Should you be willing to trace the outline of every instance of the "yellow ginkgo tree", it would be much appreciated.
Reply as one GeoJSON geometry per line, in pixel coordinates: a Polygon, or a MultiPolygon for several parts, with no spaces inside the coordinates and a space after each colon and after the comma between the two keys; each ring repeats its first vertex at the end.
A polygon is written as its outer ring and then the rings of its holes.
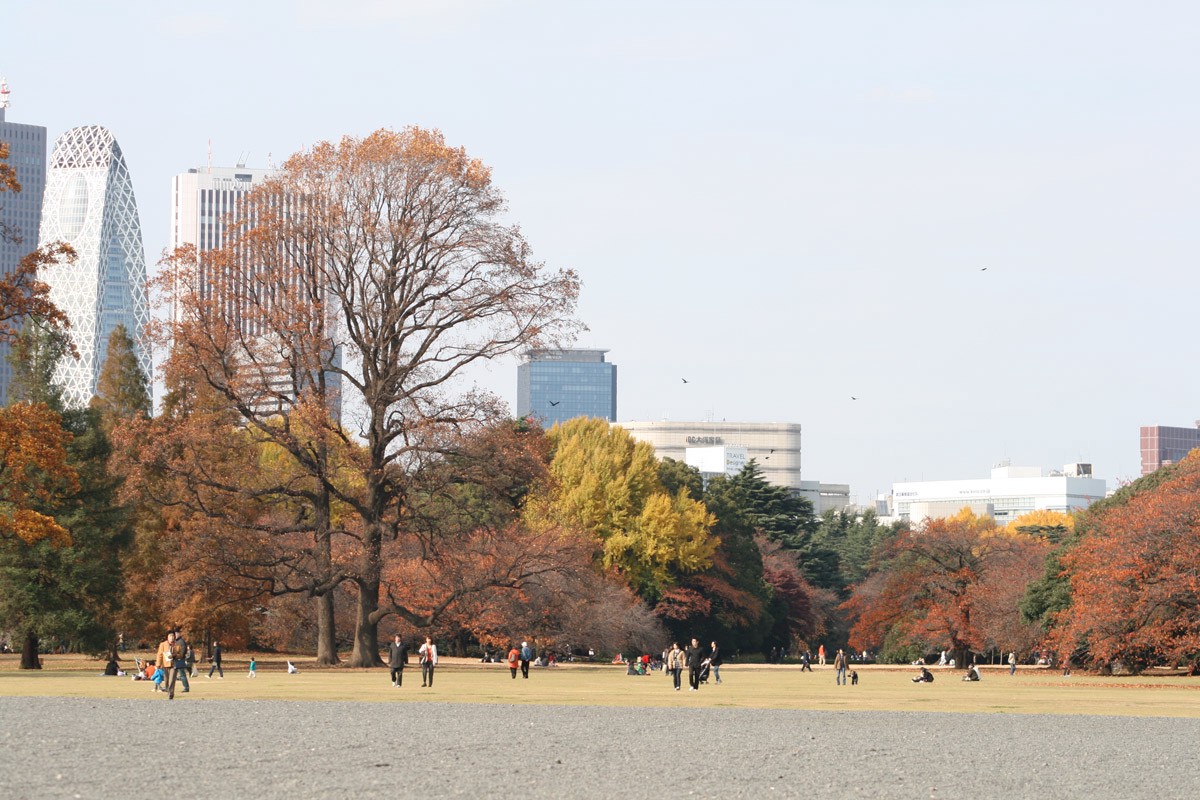
{"type": "Polygon", "coordinates": [[[527,517],[533,525],[552,524],[595,537],[597,560],[606,570],[621,576],[644,597],[656,599],[675,582],[675,576],[708,569],[719,541],[710,532],[715,520],[702,503],[689,498],[683,490],[673,496],[662,486],[653,449],[648,443],[635,441],[628,432],[601,419],[578,418],[554,427],[548,434],[555,450],[550,467],[551,480],[527,506],[527,517]]]}

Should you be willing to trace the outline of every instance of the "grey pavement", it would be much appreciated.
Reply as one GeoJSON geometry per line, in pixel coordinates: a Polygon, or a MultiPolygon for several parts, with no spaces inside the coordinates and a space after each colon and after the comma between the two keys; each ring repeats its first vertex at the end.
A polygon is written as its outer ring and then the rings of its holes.
{"type": "Polygon", "coordinates": [[[583,798],[822,796],[902,798],[963,796],[1173,798],[1200,797],[1200,720],[1077,716],[483,705],[479,704],[118,700],[0,697],[0,798],[293,798],[356,796],[583,798]]]}

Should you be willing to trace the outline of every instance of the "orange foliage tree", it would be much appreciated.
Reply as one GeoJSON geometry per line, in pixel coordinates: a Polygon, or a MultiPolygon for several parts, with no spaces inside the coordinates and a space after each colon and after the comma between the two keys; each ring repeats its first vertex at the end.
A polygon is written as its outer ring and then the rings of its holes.
{"type": "Polygon", "coordinates": [[[570,336],[578,281],[572,272],[550,272],[532,258],[520,231],[500,219],[506,208],[486,166],[432,131],[410,128],[319,144],[288,159],[276,177],[250,196],[243,226],[233,229],[228,246],[213,254],[177,254],[171,264],[184,265],[219,289],[206,297],[188,291],[188,280],[168,279],[184,303],[186,328],[176,326],[171,334],[196,374],[235,409],[245,424],[286,452],[310,483],[303,499],[314,521],[313,536],[325,541],[326,508],[343,502],[357,519],[346,569],[322,581],[315,591],[343,579],[353,583],[357,606],[352,664],[365,667],[379,663],[377,625],[402,606],[380,602],[391,541],[422,538],[411,526],[423,471],[455,448],[460,437],[501,416],[497,399],[472,389],[464,374],[473,365],[570,336]],[[356,431],[343,430],[328,414],[314,433],[315,414],[301,437],[288,424],[297,397],[332,399],[338,384],[356,413],[356,431]],[[341,466],[352,475],[345,481],[332,473],[323,443],[338,441],[357,454],[341,466]]]}
{"type": "Polygon", "coordinates": [[[1050,640],[1061,654],[1077,654],[1104,671],[1117,661],[1134,671],[1158,664],[1186,665],[1193,673],[1200,672],[1200,453],[1195,452],[1174,466],[1172,476],[1150,489],[1133,495],[1126,503],[1109,506],[1089,519],[1087,533],[1060,560],[1070,581],[1071,605],[1058,615],[1050,640]]]}
{"type": "Polygon", "coordinates": [[[1013,641],[1011,624],[1020,624],[1018,604],[1026,585],[1038,576],[1048,545],[1042,540],[1020,534],[1006,534],[988,517],[977,517],[966,510],[952,518],[928,520],[916,530],[902,532],[886,545],[882,569],[858,585],[843,606],[853,620],[849,642],[854,649],[878,649],[884,658],[906,659],[929,649],[948,648],[962,664],[965,653],[997,646],[1015,649],[1032,641],[1033,633],[1023,633],[1021,641],[1013,641]]]}
{"type": "Polygon", "coordinates": [[[68,549],[72,542],[71,534],[46,510],[79,489],[78,475],[70,464],[67,448],[72,436],[63,428],[61,416],[43,403],[20,402],[0,409],[0,617],[5,626],[23,635],[21,669],[40,668],[36,622],[44,606],[43,597],[47,582],[53,582],[53,576],[46,573],[44,566],[49,554],[44,551],[68,549]]]}

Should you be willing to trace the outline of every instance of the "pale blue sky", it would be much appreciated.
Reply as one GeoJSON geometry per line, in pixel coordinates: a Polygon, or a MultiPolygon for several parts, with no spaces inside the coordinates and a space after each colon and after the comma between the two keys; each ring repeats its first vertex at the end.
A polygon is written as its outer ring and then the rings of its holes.
{"type": "MultiPolygon", "coordinates": [[[[168,241],[169,178],[204,161],[210,137],[215,165],[231,165],[242,152],[258,167],[321,139],[410,124],[436,127],[490,165],[539,258],[582,274],[583,346],[608,348],[620,371],[620,419],[717,419],[802,423],[805,478],[848,483],[862,503],[897,479],[983,477],[996,460],[1053,468],[1082,457],[1109,481],[1137,476],[1139,424],[1189,425],[1200,416],[1195,325],[1200,167],[1200,8],[1188,2],[662,2],[308,1],[179,3],[8,1],[0,21],[0,68],[13,90],[9,121],[45,124],[52,138],[73,125],[102,123],[116,134],[133,172],[150,262],[168,241]]],[[[515,363],[498,363],[482,376],[488,386],[515,403],[515,363]]]]}

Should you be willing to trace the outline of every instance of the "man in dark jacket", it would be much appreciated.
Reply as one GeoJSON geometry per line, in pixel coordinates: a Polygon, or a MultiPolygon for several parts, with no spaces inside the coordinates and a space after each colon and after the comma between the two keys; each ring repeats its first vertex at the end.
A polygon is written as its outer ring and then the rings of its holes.
{"type": "Polygon", "coordinates": [[[398,688],[402,686],[403,670],[408,657],[409,648],[407,644],[402,641],[400,635],[396,634],[394,638],[394,642],[389,646],[389,665],[391,672],[392,686],[398,688]]]}
{"type": "Polygon", "coordinates": [[[533,659],[534,655],[533,649],[527,641],[523,641],[520,650],[520,667],[523,678],[527,679],[529,676],[529,671],[530,663],[533,659]]]}
{"type": "Polygon", "coordinates": [[[218,672],[220,679],[223,679],[222,654],[222,650],[218,641],[214,641],[211,660],[212,664],[208,677],[211,678],[214,671],[218,672]]]}
{"type": "Polygon", "coordinates": [[[711,647],[709,654],[708,659],[716,684],[721,684],[721,679],[719,669],[722,663],[722,657],[717,642],[713,641],[711,647]]]}
{"type": "Polygon", "coordinates": [[[690,691],[698,691],[699,685],[700,677],[705,661],[705,653],[699,644],[698,639],[692,638],[690,646],[686,650],[686,659],[689,671],[689,681],[690,691]]]}

